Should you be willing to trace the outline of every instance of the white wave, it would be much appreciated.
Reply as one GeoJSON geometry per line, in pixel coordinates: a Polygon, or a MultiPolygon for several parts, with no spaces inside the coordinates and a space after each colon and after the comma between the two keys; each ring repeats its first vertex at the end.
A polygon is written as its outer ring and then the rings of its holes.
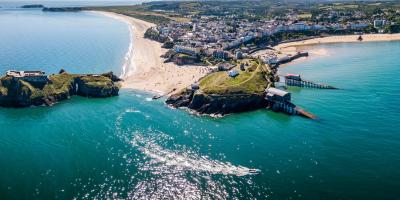
{"type": "Polygon", "coordinates": [[[128,108],[124,111],[127,113],[139,113],[142,111],[138,110],[132,108],[128,108]]]}
{"type": "Polygon", "coordinates": [[[193,154],[189,152],[177,153],[170,150],[165,149],[158,145],[148,140],[139,134],[136,134],[131,142],[131,144],[148,157],[152,159],[153,163],[164,164],[168,166],[172,166],[179,170],[187,170],[200,172],[204,172],[212,174],[218,174],[229,175],[242,176],[254,174],[257,174],[261,171],[257,169],[251,169],[246,167],[240,166],[235,166],[228,162],[225,163],[220,161],[210,159],[205,156],[200,156],[193,154]]]}
{"type": "Polygon", "coordinates": [[[130,42],[128,50],[125,55],[124,59],[124,63],[122,67],[122,72],[120,76],[121,79],[130,75],[135,71],[136,67],[134,67],[134,63],[131,62],[131,59],[133,55],[133,27],[129,22],[125,22],[128,24],[129,30],[129,34],[130,42]],[[134,69],[131,69],[132,68],[134,69]]]}

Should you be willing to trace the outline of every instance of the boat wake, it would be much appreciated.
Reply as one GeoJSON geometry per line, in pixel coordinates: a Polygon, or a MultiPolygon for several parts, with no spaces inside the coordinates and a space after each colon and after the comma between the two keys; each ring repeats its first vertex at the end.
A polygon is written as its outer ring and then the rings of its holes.
{"type": "Polygon", "coordinates": [[[194,146],[186,147],[188,146],[178,144],[172,136],[156,129],[151,126],[158,123],[149,120],[149,126],[144,128],[143,124],[138,125],[137,121],[148,114],[144,111],[139,111],[134,108],[127,108],[117,118],[115,124],[116,135],[126,146],[125,150],[116,149],[117,157],[122,160],[119,170],[124,171],[124,176],[120,178],[115,177],[113,171],[104,171],[101,175],[105,180],[96,185],[89,183],[85,183],[79,188],[85,188],[85,193],[78,195],[78,198],[87,199],[205,199],[233,199],[238,198],[257,199],[248,193],[248,191],[261,191],[258,186],[254,184],[252,175],[259,173],[261,170],[253,169],[242,166],[216,160],[202,155],[198,152],[192,150],[194,146]],[[125,177],[129,177],[127,181],[125,177]]]}
{"type": "Polygon", "coordinates": [[[164,140],[173,139],[167,135],[161,132],[157,132],[150,130],[146,130],[148,133],[148,137],[139,131],[135,131],[131,133],[123,132],[121,128],[123,116],[129,113],[139,113],[134,109],[131,108],[126,110],[121,116],[117,118],[116,125],[116,129],[126,142],[128,142],[143,154],[150,159],[150,163],[153,165],[164,165],[169,166],[179,171],[190,171],[205,172],[209,174],[218,174],[239,176],[243,176],[255,174],[258,174],[261,170],[248,168],[243,166],[236,166],[228,162],[223,162],[211,159],[207,156],[198,155],[194,152],[187,150],[188,148],[184,146],[178,148],[183,150],[181,153],[166,149],[157,144],[157,140],[164,138],[164,140]]]}
{"type": "Polygon", "coordinates": [[[167,149],[165,149],[151,141],[150,141],[138,133],[136,133],[130,144],[135,147],[141,152],[148,157],[152,159],[151,164],[165,164],[166,166],[170,166],[174,168],[174,170],[181,171],[190,171],[205,172],[208,174],[218,174],[239,176],[243,176],[247,175],[256,174],[260,172],[258,169],[251,169],[246,167],[240,166],[235,166],[228,162],[225,163],[220,161],[210,159],[206,156],[199,156],[193,153],[189,152],[185,152],[177,153],[167,149]]]}

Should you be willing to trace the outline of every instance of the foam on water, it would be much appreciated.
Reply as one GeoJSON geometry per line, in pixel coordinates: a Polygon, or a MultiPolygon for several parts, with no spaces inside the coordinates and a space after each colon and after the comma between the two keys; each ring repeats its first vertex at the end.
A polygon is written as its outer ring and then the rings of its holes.
{"type": "Polygon", "coordinates": [[[136,67],[134,67],[134,63],[130,61],[133,55],[133,41],[132,43],[133,37],[133,26],[129,24],[128,25],[129,29],[129,33],[130,43],[128,50],[124,58],[124,63],[122,67],[122,72],[120,76],[120,78],[124,78],[129,76],[133,74],[136,69],[136,67]]]}
{"type": "Polygon", "coordinates": [[[125,112],[130,113],[139,113],[142,111],[131,108],[129,108],[125,110],[125,112]]]}

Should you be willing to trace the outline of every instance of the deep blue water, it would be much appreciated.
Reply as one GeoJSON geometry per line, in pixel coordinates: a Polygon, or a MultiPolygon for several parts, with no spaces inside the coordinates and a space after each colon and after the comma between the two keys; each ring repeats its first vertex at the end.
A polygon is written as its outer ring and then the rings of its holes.
{"type": "MultiPolygon", "coordinates": [[[[398,127],[400,121],[399,100],[400,68],[399,64],[400,42],[379,42],[381,43],[339,44],[319,46],[329,53],[325,56],[312,56],[306,60],[293,63],[281,69],[281,73],[300,73],[304,78],[329,84],[340,88],[340,90],[326,90],[289,88],[295,103],[318,116],[318,121],[263,110],[231,115],[221,119],[193,116],[181,110],[173,110],[165,106],[162,101],[151,101],[151,95],[136,91],[122,90],[119,97],[100,99],[91,99],[76,97],[51,107],[38,107],[22,109],[12,109],[0,108],[0,199],[91,199],[95,198],[170,199],[280,199],[399,199],[400,161],[400,137],[398,127]],[[252,174],[250,169],[258,169],[260,174],[252,174]]],[[[4,71],[11,66],[21,67],[28,66],[57,72],[53,66],[64,66],[67,70],[77,72],[93,72],[114,69],[121,65],[129,34],[127,27],[119,22],[99,16],[83,14],[46,17],[39,13],[42,29],[24,29],[27,33],[20,33],[22,28],[36,22],[18,26],[3,18],[16,13],[5,14],[0,12],[0,22],[7,32],[18,34],[27,34],[25,43],[20,44],[12,34],[0,33],[5,40],[0,41],[0,69],[4,71]],[[68,17],[74,17],[76,26],[67,30],[88,36],[76,43],[73,39],[77,34],[68,35],[65,29],[55,36],[47,33],[53,24],[69,23],[68,17]],[[66,46],[39,45],[28,35],[41,35],[74,42],[68,47],[72,52],[63,50],[66,46]],[[38,47],[54,49],[43,52],[48,55],[54,51],[65,51],[65,57],[50,58],[36,52],[38,47]],[[108,23],[101,26],[104,33],[87,28],[98,23],[108,23]],[[91,43],[91,38],[108,38],[91,43]],[[94,49],[96,54],[84,55],[94,49]],[[18,48],[19,54],[13,53],[18,48]],[[84,22],[91,19],[91,23],[84,22]]],[[[35,14],[27,19],[35,19],[35,14]]]]}

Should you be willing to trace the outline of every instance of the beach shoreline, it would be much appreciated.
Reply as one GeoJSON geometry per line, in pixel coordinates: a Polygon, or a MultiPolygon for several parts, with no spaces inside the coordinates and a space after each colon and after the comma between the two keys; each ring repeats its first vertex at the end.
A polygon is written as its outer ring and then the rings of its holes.
{"type": "MultiPolygon", "coordinates": [[[[359,35],[348,35],[332,36],[309,39],[293,42],[282,43],[272,47],[272,49],[267,49],[255,52],[256,53],[251,54],[256,57],[261,57],[275,55],[279,58],[286,56],[291,56],[304,51],[308,52],[310,57],[319,56],[329,56],[329,52],[326,48],[317,46],[325,44],[346,43],[353,43],[376,42],[381,42],[400,41],[400,34],[365,34],[360,36],[364,39],[361,41],[358,40],[359,35]]],[[[279,66],[284,67],[294,62],[303,62],[307,60],[306,56],[292,61],[279,66]]]]}
{"type": "Polygon", "coordinates": [[[148,28],[153,27],[157,25],[148,22],[123,15],[110,12],[96,11],[90,11],[90,12],[113,18],[124,22],[128,24],[130,29],[130,46],[125,58],[125,62],[123,66],[121,77],[124,81],[122,84],[122,88],[139,90],[162,95],[173,93],[173,91],[179,91],[197,81],[209,72],[208,68],[203,66],[179,66],[173,63],[164,63],[161,56],[167,52],[167,49],[161,48],[162,44],[158,42],[145,38],[144,39],[144,34],[148,28]]]}
{"type": "Polygon", "coordinates": [[[274,49],[278,51],[291,53],[294,52],[307,50],[313,48],[317,45],[322,44],[347,43],[352,43],[375,42],[396,41],[400,41],[400,34],[365,34],[361,36],[363,40],[361,41],[357,40],[360,35],[348,35],[332,36],[316,38],[305,40],[293,42],[279,44],[273,47],[274,49]]]}

